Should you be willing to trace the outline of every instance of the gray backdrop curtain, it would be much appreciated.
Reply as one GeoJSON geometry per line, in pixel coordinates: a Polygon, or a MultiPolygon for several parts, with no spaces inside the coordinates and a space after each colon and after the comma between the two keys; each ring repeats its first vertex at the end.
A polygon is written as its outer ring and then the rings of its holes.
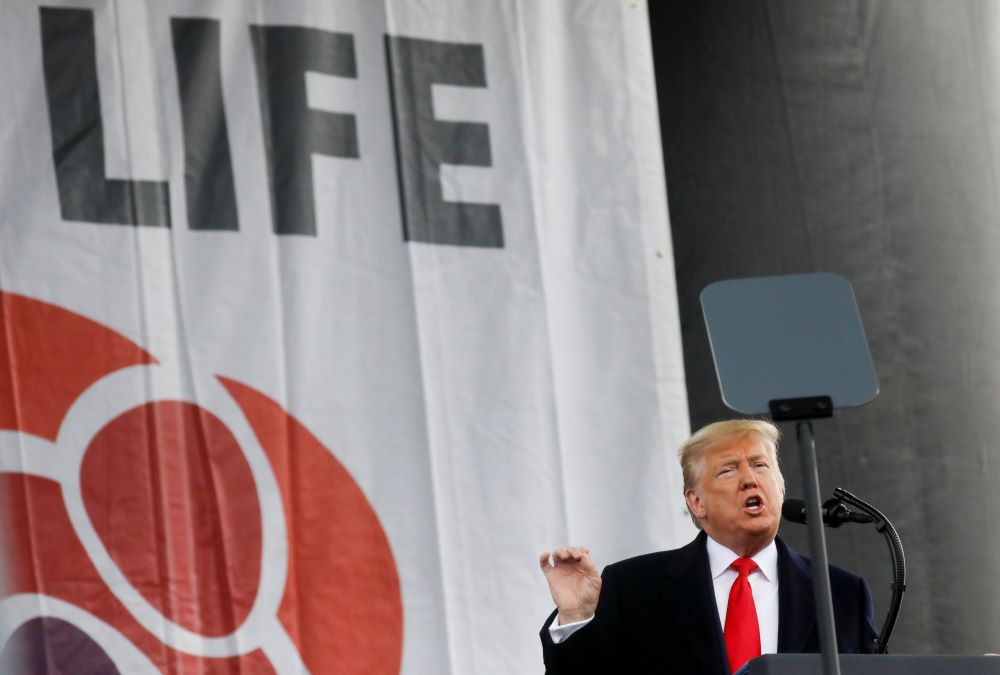
{"type": "MultiPolygon", "coordinates": [[[[692,424],[696,426],[729,415],[719,397],[697,295],[707,284],[722,278],[817,271],[839,272],[853,282],[882,388],[875,402],[815,425],[824,494],[841,485],[879,506],[897,526],[906,548],[910,582],[892,645],[893,652],[970,653],[1000,650],[1000,584],[996,572],[1000,555],[1000,277],[997,260],[1000,249],[1000,3],[977,0],[787,1],[704,0],[679,2],[653,1],[650,7],[692,424]]],[[[887,609],[891,576],[886,548],[873,528],[827,530],[832,561],[865,574],[873,588],[879,627],[887,609]]],[[[801,495],[793,426],[786,424],[783,463],[791,497],[801,495]]],[[[785,523],[781,534],[800,550],[808,550],[804,528],[785,523]]]]}

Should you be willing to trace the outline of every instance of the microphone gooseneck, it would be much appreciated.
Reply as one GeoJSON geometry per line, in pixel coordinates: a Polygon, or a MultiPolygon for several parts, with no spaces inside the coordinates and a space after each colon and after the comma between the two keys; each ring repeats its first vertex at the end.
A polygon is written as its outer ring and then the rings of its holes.
{"type": "MultiPolygon", "coordinates": [[[[875,642],[875,653],[887,653],[889,640],[897,619],[906,585],[905,557],[901,541],[891,522],[876,508],[846,490],[838,487],[834,491],[834,496],[823,503],[822,510],[822,520],[826,526],[836,528],[845,523],[874,523],[876,528],[885,538],[888,544],[893,568],[892,597],[889,610],[878,637],[875,642]],[[846,506],[844,502],[859,510],[854,512],[846,506]]],[[[790,498],[785,500],[782,506],[782,515],[785,520],[801,524],[806,524],[806,509],[804,500],[790,498]]]]}
{"type": "Polygon", "coordinates": [[[835,498],[842,500],[872,516],[877,530],[882,533],[888,545],[893,567],[892,597],[886,619],[875,645],[875,653],[887,653],[888,643],[900,609],[903,594],[906,589],[906,577],[905,556],[900,537],[891,522],[875,507],[842,488],[838,487],[834,491],[835,498]]]}

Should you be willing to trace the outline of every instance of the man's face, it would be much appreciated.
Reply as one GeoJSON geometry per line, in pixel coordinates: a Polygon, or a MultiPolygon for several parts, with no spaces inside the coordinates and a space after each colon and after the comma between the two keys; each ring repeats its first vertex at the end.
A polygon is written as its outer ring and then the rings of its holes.
{"type": "Polygon", "coordinates": [[[701,471],[695,487],[687,490],[685,494],[689,510],[697,517],[706,533],[719,543],[744,556],[751,556],[769,544],[777,534],[783,498],[777,466],[766,444],[753,435],[747,435],[724,443],[706,453],[701,460],[701,471]]]}

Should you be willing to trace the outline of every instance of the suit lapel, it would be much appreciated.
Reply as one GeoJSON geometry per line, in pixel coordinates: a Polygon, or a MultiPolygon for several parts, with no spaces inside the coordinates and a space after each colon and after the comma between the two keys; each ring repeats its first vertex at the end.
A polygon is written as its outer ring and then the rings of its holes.
{"type": "Polygon", "coordinates": [[[779,590],[779,624],[778,653],[802,653],[814,629],[816,622],[813,581],[810,565],[804,557],[791,550],[777,537],[779,590]]]}
{"type": "Polygon", "coordinates": [[[678,551],[665,568],[659,592],[668,612],[704,671],[712,673],[728,672],[728,667],[709,566],[706,545],[707,536],[702,531],[695,540],[678,551]]]}

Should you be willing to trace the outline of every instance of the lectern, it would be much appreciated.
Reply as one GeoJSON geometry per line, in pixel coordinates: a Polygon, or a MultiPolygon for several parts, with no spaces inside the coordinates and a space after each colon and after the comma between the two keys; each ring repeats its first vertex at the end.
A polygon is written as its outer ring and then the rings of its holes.
{"type": "MultiPolygon", "coordinates": [[[[1000,675],[1000,657],[892,655],[840,655],[841,672],[845,675],[1000,675]]],[[[812,675],[822,673],[821,655],[816,654],[770,654],[753,659],[738,671],[736,675],[812,675]]]]}

